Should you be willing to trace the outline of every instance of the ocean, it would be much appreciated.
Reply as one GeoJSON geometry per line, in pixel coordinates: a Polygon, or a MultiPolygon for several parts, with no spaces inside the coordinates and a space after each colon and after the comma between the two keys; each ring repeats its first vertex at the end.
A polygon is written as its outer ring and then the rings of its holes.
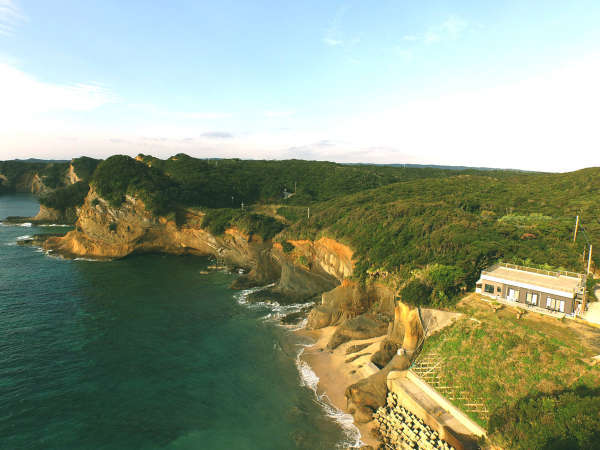
{"type": "MultiPolygon", "coordinates": [[[[0,449],[330,449],[356,443],[356,432],[347,418],[315,396],[315,374],[297,358],[306,342],[276,320],[280,308],[272,305],[249,305],[244,301],[248,291],[234,291],[227,288],[237,275],[224,270],[207,271],[211,259],[189,256],[141,255],[108,262],[67,260],[47,255],[40,249],[15,245],[19,236],[67,231],[62,227],[1,224],[0,229],[0,449]]],[[[0,196],[0,219],[13,215],[32,216],[39,208],[34,196],[23,194],[0,196]]]]}

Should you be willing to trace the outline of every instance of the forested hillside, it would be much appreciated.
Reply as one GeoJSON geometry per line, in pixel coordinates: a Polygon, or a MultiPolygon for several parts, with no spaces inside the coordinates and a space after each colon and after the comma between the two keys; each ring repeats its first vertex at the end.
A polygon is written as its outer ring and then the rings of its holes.
{"type": "MultiPolygon", "coordinates": [[[[565,174],[526,174],[510,172],[489,172],[454,176],[443,179],[424,179],[399,183],[331,200],[312,207],[310,220],[305,215],[285,231],[285,236],[312,238],[327,235],[349,244],[358,253],[357,275],[362,276],[377,272],[395,272],[402,278],[409,278],[413,270],[435,264],[447,266],[445,271],[450,277],[447,295],[464,285],[472,286],[481,269],[499,259],[531,265],[582,271],[584,267],[583,251],[588,238],[593,243],[600,232],[600,223],[596,215],[600,201],[600,169],[587,169],[565,174]],[[585,229],[574,246],[572,242],[576,214],[581,216],[585,229]]],[[[436,284],[429,279],[430,288],[436,284]]]]}
{"type": "Polygon", "coordinates": [[[127,193],[141,198],[153,212],[182,219],[176,212],[189,208],[197,208],[206,212],[205,227],[218,234],[231,225],[287,244],[287,240],[328,236],[348,244],[355,251],[357,279],[392,274],[398,280],[417,279],[426,286],[412,286],[417,293],[430,292],[434,301],[445,301],[465,286],[472,286],[481,269],[499,259],[526,264],[580,271],[584,268],[583,254],[586,243],[594,243],[600,231],[600,222],[596,215],[600,201],[600,169],[592,168],[564,174],[530,173],[494,170],[454,170],[366,165],[343,165],[334,163],[296,160],[282,161],[206,160],[180,154],[165,160],[143,155],[135,159],[120,154],[101,161],[80,157],[71,162],[81,182],[67,186],[61,184],[68,164],[0,162],[0,171],[13,181],[26,170],[37,170],[45,183],[56,190],[42,197],[41,202],[58,209],[81,204],[90,184],[114,206],[120,205],[127,193]],[[572,243],[574,220],[579,213],[583,226],[577,244],[572,243]],[[277,214],[266,214],[265,205],[269,206],[277,214]]]}

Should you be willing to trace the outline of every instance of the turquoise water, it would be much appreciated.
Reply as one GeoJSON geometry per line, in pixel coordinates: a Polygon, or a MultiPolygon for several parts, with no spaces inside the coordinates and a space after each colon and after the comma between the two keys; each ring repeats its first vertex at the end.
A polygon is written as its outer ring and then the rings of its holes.
{"type": "MultiPolygon", "coordinates": [[[[113,262],[70,261],[45,255],[38,248],[15,246],[16,237],[66,229],[1,225],[0,230],[0,449],[331,449],[347,439],[342,427],[326,414],[310,389],[304,387],[295,362],[300,347],[297,336],[267,318],[269,309],[239,304],[240,294],[227,288],[236,275],[221,271],[201,274],[211,262],[205,258],[156,255],[136,256],[113,262]]],[[[0,217],[36,214],[38,207],[32,195],[0,196],[0,217]]]]}

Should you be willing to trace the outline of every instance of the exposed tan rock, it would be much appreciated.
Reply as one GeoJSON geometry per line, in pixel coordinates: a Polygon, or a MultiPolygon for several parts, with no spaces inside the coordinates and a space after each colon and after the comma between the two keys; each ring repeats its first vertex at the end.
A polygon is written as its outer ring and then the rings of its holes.
{"type": "Polygon", "coordinates": [[[358,422],[366,422],[371,420],[373,412],[385,404],[387,393],[387,376],[392,371],[405,370],[409,367],[415,351],[424,338],[424,331],[418,309],[402,303],[398,302],[395,309],[394,321],[388,330],[388,341],[396,344],[401,340],[404,351],[393,354],[392,358],[381,370],[351,386],[345,391],[350,410],[358,422]]]}
{"type": "Polygon", "coordinates": [[[356,317],[370,310],[386,315],[391,320],[394,308],[394,294],[393,290],[379,283],[372,283],[367,286],[345,278],[341,285],[334,290],[323,293],[321,299],[321,304],[316,306],[309,315],[307,328],[317,329],[332,325],[338,325],[349,319],[356,317]]]}
{"type": "Polygon", "coordinates": [[[70,164],[66,176],[66,184],[74,184],[77,182],[82,181],[80,177],[76,174],[74,168],[72,164],[70,164]]]}

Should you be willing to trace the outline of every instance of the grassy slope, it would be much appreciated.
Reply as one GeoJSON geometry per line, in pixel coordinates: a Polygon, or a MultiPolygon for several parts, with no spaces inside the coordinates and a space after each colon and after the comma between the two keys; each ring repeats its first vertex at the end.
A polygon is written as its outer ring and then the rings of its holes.
{"type": "MultiPolygon", "coordinates": [[[[469,397],[481,401],[492,414],[501,407],[533,393],[543,392],[547,393],[567,388],[582,386],[594,388],[600,385],[600,366],[590,366],[590,357],[600,353],[600,330],[569,320],[559,320],[533,313],[528,313],[518,320],[515,308],[505,307],[495,313],[489,305],[480,300],[476,294],[471,294],[457,305],[457,309],[468,317],[427,340],[422,351],[421,358],[433,352],[443,355],[444,361],[438,374],[444,385],[457,387],[469,397]]],[[[488,425],[486,416],[470,413],[472,417],[484,426],[488,425]]],[[[457,400],[456,404],[464,409],[464,403],[457,400]]]]}

